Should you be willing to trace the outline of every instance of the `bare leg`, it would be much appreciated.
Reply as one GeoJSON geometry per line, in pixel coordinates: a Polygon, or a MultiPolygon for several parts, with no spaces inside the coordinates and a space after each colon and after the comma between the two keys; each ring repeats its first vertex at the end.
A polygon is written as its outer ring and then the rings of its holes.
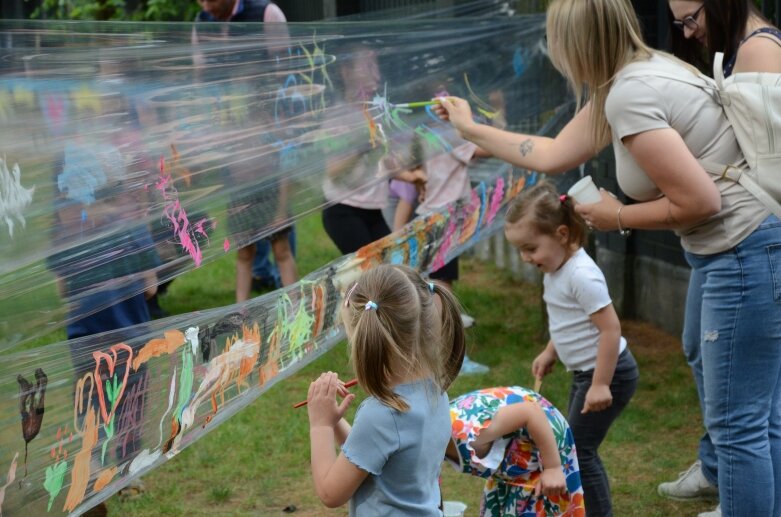
{"type": "Polygon", "coordinates": [[[254,244],[238,249],[237,253],[236,270],[236,295],[237,303],[246,301],[250,298],[252,277],[252,265],[256,252],[256,248],[254,244]]]}
{"type": "Polygon", "coordinates": [[[282,285],[287,286],[294,283],[298,280],[297,266],[286,234],[283,238],[279,238],[272,241],[272,252],[279,271],[282,285]]]}

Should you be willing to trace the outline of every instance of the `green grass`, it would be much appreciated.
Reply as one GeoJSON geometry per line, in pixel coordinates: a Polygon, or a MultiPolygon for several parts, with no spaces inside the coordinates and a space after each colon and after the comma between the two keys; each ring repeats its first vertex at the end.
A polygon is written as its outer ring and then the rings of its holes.
{"type": "MultiPolygon", "coordinates": [[[[283,515],[283,508],[296,506],[295,516],[339,516],[347,514],[345,509],[327,510],[315,497],[310,475],[307,411],[290,409],[293,403],[305,397],[309,381],[323,370],[334,370],[346,379],[351,377],[344,345],[340,345],[297,374],[271,388],[253,404],[152,473],[143,478],[148,491],[137,500],[123,502],[114,497],[108,501],[110,515],[283,515]]],[[[610,476],[616,516],[690,516],[711,508],[708,503],[677,503],[656,495],[656,484],[674,477],[694,460],[701,423],[695,389],[678,340],[642,322],[624,322],[624,332],[641,367],[641,384],[633,401],[613,427],[601,451],[610,476]]],[[[478,324],[469,331],[469,356],[492,367],[489,374],[459,378],[449,391],[452,396],[481,387],[517,384],[531,386],[530,363],[543,346],[542,331],[543,319],[539,288],[513,281],[507,273],[471,259],[462,261],[462,279],[455,287],[468,312],[477,318],[478,324]]],[[[161,302],[166,311],[176,313],[230,304],[234,297],[234,257],[230,255],[177,279],[161,302]]],[[[339,255],[322,230],[318,214],[299,222],[299,266],[302,276],[339,255]]],[[[446,465],[443,469],[443,492],[445,499],[458,499],[470,505],[466,515],[476,515],[483,481],[456,472],[446,465]]],[[[567,375],[560,366],[546,380],[541,392],[564,411],[570,382],[567,375]]]]}

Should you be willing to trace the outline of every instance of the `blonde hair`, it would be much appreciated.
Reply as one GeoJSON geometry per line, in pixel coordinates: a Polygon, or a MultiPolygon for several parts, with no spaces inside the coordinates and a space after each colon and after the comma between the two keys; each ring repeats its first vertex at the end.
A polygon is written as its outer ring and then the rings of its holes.
{"type": "Polygon", "coordinates": [[[528,221],[540,235],[554,235],[560,225],[565,225],[569,230],[568,244],[582,246],[586,244],[588,236],[585,221],[574,209],[572,199],[565,195],[559,195],[554,185],[547,181],[542,181],[522,192],[510,201],[505,218],[505,225],[511,225],[528,216],[528,221]]]}
{"type": "Polygon", "coordinates": [[[648,59],[653,55],[652,49],[645,44],[636,14],[628,0],[553,0],[548,9],[546,26],[549,55],[554,67],[566,77],[575,93],[579,111],[586,96],[591,105],[591,136],[598,150],[611,142],[611,131],[605,113],[605,103],[617,73],[625,66],[633,62],[648,59]]]}
{"type": "Polygon", "coordinates": [[[456,362],[460,369],[464,348],[464,335],[457,303],[453,296],[436,287],[434,291],[440,295],[443,307],[441,315],[434,302],[434,293],[418,273],[408,267],[393,265],[380,265],[362,274],[346,300],[348,334],[351,350],[351,361],[359,383],[367,392],[384,404],[399,411],[408,411],[408,404],[392,390],[395,381],[411,373],[430,377],[440,391],[444,391],[455,376],[452,371],[456,362]],[[454,310],[459,316],[457,322],[451,321],[454,310]]]}

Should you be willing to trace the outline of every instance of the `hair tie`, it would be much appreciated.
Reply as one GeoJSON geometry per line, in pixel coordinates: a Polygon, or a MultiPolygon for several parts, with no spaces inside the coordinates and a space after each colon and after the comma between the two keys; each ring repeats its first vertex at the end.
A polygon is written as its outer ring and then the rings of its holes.
{"type": "Polygon", "coordinates": [[[561,194],[559,198],[561,203],[563,204],[564,203],[567,201],[568,197],[566,194],[561,194]]]}
{"type": "Polygon", "coordinates": [[[378,304],[370,300],[365,304],[365,311],[374,310],[376,311],[378,308],[378,304]]]}
{"type": "Polygon", "coordinates": [[[428,282],[428,286],[431,293],[434,293],[435,291],[435,284],[432,282],[428,282]]]}

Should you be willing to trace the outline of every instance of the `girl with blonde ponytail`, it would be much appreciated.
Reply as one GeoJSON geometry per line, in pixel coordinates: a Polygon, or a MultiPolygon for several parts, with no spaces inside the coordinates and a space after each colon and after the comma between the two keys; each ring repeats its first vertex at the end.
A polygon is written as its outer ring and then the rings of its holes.
{"type": "Polygon", "coordinates": [[[359,406],[352,428],[343,417],[352,398],[334,372],[324,373],[310,385],[308,400],[310,427],[312,473],[317,494],[327,507],[336,507],[350,502],[350,515],[384,515],[441,516],[438,478],[442,459],[450,436],[450,417],[446,390],[459,371],[464,351],[464,333],[457,301],[449,292],[425,281],[416,271],[402,266],[382,265],[364,273],[346,293],[342,314],[350,348],[350,358],[359,384],[370,396],[359,406]],[[343,447],[338,457],[334,449],[335,442],[343,447]],[[336,395],[345,396],[338,405],[336,395]]]}

